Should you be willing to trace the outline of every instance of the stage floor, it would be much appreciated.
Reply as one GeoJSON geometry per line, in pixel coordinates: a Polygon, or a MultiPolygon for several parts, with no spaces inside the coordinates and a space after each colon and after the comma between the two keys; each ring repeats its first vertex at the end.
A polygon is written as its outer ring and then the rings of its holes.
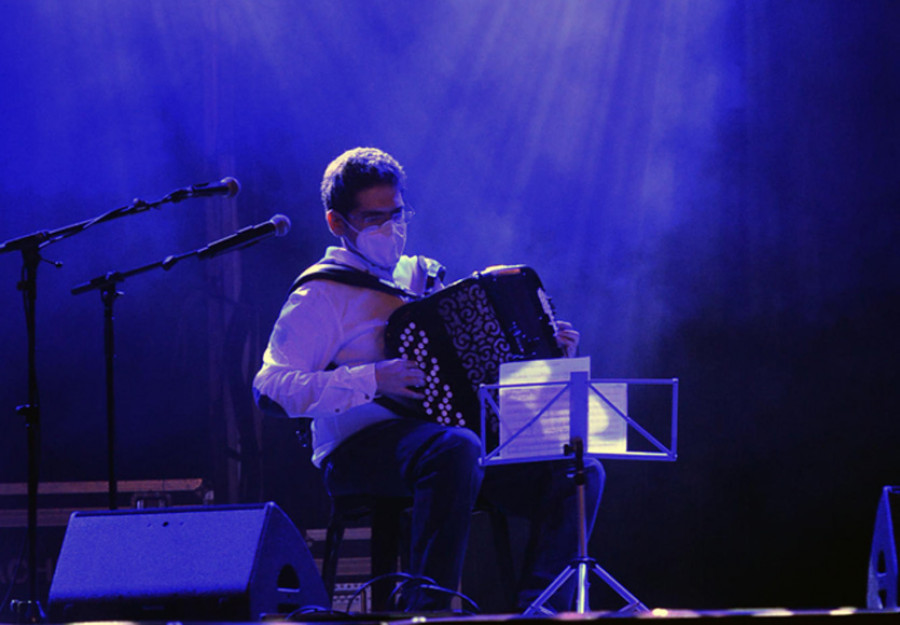
{"type": "MultiPolygon", "coordinates": [[[[849,607],[843,608],[815,610],[790,610],[783,608],[716,610],[654,609],[647,611],[628,614],[598,611],[583,613],[570,612],[549,616],[524,616],[520,614],[468,615],[449,613],[421,614],[386,613],[374,614],[306,614],[288,618],[284,615],[273,615],[262,620],[268,625],[294,625],[298,623],[336,623],[383,625],[421,625],[428,622],[437,625],[495,625],[502,622],[513,621],[518,624],[535,623],[549,623],[557,621],[630,620],[668,622],[678,622],[711,619],[727,623],[765,623],[769,619],[778,619],[803,625],[827,624],[832,625],[855,625],[900,623],[900,611],[873,611],[849,607]]],[[[196,623],[239,623],[247,621],[208,620],[176,621],[168,620],[140,621],[142,625],[168,625],[196,623]]],[[[97,624],[134,622],[133,621],[90,621],[97,624]]],[[[15,621],[0,620],[0,625],[17,625],[15,621]]]]}

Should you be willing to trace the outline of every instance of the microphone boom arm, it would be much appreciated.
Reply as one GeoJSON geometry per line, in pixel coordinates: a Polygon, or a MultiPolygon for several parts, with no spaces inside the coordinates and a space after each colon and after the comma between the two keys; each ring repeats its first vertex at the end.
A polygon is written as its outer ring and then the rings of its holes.
{"type": "Polygon", "coordinates": [[[153,208],[157,208],[167,203],[175,203],[191,197],[207,197],[217,194],[225,194],[229,197],[234,196],[240,187],[235,178],[226,178],[218,183],[209,183],[176,190],[156,201],[149,202],[139,199],[133,200],[131,204],[111,210],[96,217],[49,231],[39,231],[0,243],[0,253],[38,249],[57,241],[73,236],[97,224],[133,214],[144,212],[153,208]],[[205,190],[208,185],[211,190],[205,190]]]}
{"type": "Polygon", "coordinates": [[[171,255],[159,261],[121,272],[115,271],[104,274],[72,288],[71,293],[75,295],[94,290],[101,290],[108,289],[129,277],[158,268],[168,270],[181,260],[195,255],[200,259],[212,258],[228,252],[237,251],[257,243],[265,236],[282,236],[289,231],[290,223],[286,216],[276,214],[270,221],[244,228],[232,235],[201,248],[175,255],[171,255]],[[254,234],[253,238],[246,237],[234,238],[242,234],[254,234]]]}

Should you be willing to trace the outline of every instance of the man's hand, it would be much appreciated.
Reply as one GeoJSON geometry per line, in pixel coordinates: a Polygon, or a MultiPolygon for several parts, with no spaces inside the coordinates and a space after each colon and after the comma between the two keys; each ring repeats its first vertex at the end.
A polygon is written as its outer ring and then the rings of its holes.
{"type": "Polygon", "coordinates": [[[557,343],[564,353],[565,357],[571,358],[575,356],[577,352],[577,348],[580,340],[580,333],[576,331],[571,323],[564,321],[556,320],[557,330],[555,336],[557,343]]]}
{"type": "Polygon", "coordinates": [[[424,394],[416,389],[424,387],[426,379],[425,373],[415,362],[400,358],[390,360],[380,361],[375,364],[375,371],[377,394],[390,395],[418,399],[424,399],[424,394]]]}

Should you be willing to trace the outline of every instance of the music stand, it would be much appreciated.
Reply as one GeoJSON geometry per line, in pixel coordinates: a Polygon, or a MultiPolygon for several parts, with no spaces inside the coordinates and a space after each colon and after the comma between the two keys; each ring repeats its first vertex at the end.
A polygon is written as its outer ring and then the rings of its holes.
{"type": "Polygon", "coordinates": [[[649,378],[621,379],[588,379],[587,371],[571,371],[568,381],[535,382],[483,385],[478,389],[481,408],[481,436],[482,454],[479,462],[484,466],[540,461],[576,459],[575,480],[577,495],[579,530],[577,555],[525,611],[523,615],[552,614],[545,604],[571,576],[577,575],[576,613],[589,612],[589,573],[596,575],[627,603],[617,613],[649,611],[644,604],[587,554],[587,533],[584,494],[584,453],[596,458],[617,459],[636,459],[674,462],[677,458],[677,415],[678,379],[653,379],[649,378]],[[599,387],[605,384],[637,386],[648,385],[666,385],[671,386],[670,445],[663,443],[612,401],[599,387]],[[494,449],[487,450],[488,416],[491,412],[501,418],[501,409],[494,397],[505,390],[550,389],[560,388],[552,397],[536,410],[535,414],[494,449]],[[583,441],[589,441],[589,400],[592,394],[599,398],[602,405],[624,421],[629,431],[635,431],[656,450],[591,453],[583,441]],[[556,454],[518,455],[503,457],[503,449],[509,449],[513,442],[537,424],[561,399],[568,392],[569,442],[556,454]]]}

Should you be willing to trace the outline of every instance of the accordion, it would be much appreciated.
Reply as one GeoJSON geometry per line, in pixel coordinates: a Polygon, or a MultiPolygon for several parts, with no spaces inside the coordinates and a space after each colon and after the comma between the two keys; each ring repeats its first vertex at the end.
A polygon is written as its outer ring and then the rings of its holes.
{"type": "MultiPolygon", "coordinates": [[[[500,364],[511,361],[554,358],[564,355],[554,339],[555,321],[551,302],[534,270],[525,266],[508,266],[488,269],[456,282],[423,299],[401,306],[389,318],[385,336],[386,355],[390,358],[402,357],[416,362],[426,373],[425,400],[391,400],[390,407],[400,414],[452,426],[467,427],[479,433],[481,429],[478,391],[480,384],[494,384],[498,382],[500,364]]],[[[495,418],[485,434],[489,440],[495,440],[498,427],[495,418]]]]}

